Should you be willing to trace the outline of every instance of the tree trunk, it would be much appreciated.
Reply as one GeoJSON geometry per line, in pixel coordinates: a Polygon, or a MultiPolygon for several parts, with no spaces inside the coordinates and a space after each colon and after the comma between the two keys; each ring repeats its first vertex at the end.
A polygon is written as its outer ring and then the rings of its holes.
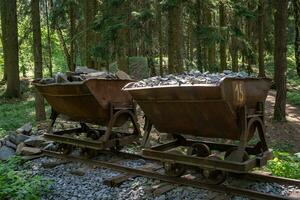
{"type": "MultiPolygon", "coordinates": [[[[6,20],[7,11],[6,6],[6,1],[2,1],[4,2],[0,2],[1,10],[0,9],[1,17],[1,22],[2,38],[1,36],[3,51],[4,63],[6,63],[7,63],[7,53],[5,52],[7,48],[6,45],[6,36],[7,38],[6,31],[7,27],[6,20]]],[[[4,64],[3,71],[3,77],[1,81],[1,82],[5,83],[7,80],[7,72],[6,65],[4,64]]]]}
{"type": "Polygon", "coordinates": [[[48,0],[46,2],[45,0],[46,12],[46,17],[47,33],[47,45],[48,49],[49,63],[48,67],[49,71],[50,78],[51,77],[53,76],[53,72],[52,57],[52,51],[51,42],[50,31],[49,14],[48,0]]]}
{"type": "MultiPolygon", "coordinates": [[[[42,62],[42,53],[41,36],[40,19],[40,15],[39,0],[32,0],[31,3],[31,13],[32,19],[33,39],[33,46],[34,66],[34,78],[36,79],[41,78],[43,77],[42,62]]],[[[35,93],[35,104],[36,120],[38,121],[45,120],[46,118],[44,99],[42,95],[36,90],[35,93]]]]}
{"type": "Polygon", "coordinates": [[[202,25],[201,18],[202,5],[202,1],[201,0],[197,0],[196,3],[196,36],[195,41],[196,39],[196,51],[197,67],[199,71],[203,72],[202,52],[202,48],[200,36],[200,29],[202,25]]]}
{"type": "Polygon", "coordinates": [[[168,13],[168,65],[168,72],[171,73],[182,73],[184,70],[183,66],[182,51],[182,20],[181,22],[182,14],[182,7],[181,3],[171,8],[169,8],[168,13]]]}
{"type": "Polygon", "coordinates": [[[7,97],[20,97],[20,89],[19,66],[19,61],[18,42],[18,38],[17,17],[16,0],[0,0],[1,6],[1,16],[3,22],[2,25],[5,24],[4,29],[2,28],[4,51],[4,64],[6,69],[7,77],[7,87],[5,92],[7,97]]]}
{"type": "Polygon", "coordinates": [[[63,34],[62,30],[58,27],[56,27],[56,31],[59,39],[60,41],[61,48],[63,49],[64,53],[67,63],[68,68],[71,72],[72,71],[71,62],[71,58],[70,53],[64,38],[63,35],[63,34]]]}
{"type": "Polygon", "coordinates": [[[259,14],[257,26],[258,26],[258,54],[259,72],[259,77],[265,77],[264,57],[264,41],[265,37],[264,30],[264,0],[260,0],[258,10],[258,16],[259,14]]]}
{"type": "Polygon", "coordinates": [[[298,76],[300,77],[300,1],[298,0],[293,0],[294,9],[295,27],[296,34],[295,35],[295,51],[296,67],[298,76]]]}
{"type": "Polygon", "coordinates": [[[76,17],[74,7],[75,7],[74,2],[70,2],[69,5],[69,10],[70,28],[70,61],[70,65],[69,67],[71,71],[75,71],[76,63],[75,45],[75,37],[74,39],[75,33],[75,19],[76,17]]]}
{"type": "Polygon", "coordinates": [[[219,9],[219,16],[220,34],[222,35],[223,39],[220,43],[220,70],[221,72],[225,70],[227,67],[227,63],[226,58],[227,60],[226,53],[226,38],[224,29],[226,25],[226,16],[225,12],[226,12],[224,3],[220,2],[219,9]]]}
{"type": "Polygon", "coordinates": [[[274,120],[279,121],[286,121],[286,113],[285,109],[286,105],[286,78],[287,60],[286,56],[287,48],[287,34],[286,27],[287,29],[288,7],[288,0],[282,0],[280,1],[274,1],[275,5],[275,12],[274,16],[275,20],[275,46],[274,53],[275,75],[275,79],[274,77],[277,92],[276,97],[274,113],[274,120]]]}
{"type": "MultiPolygon", "coordinates": [[[[235,35],[232,35],[231,38],[231,46],[230,51],[231,55],[232,67],[232,71],[237,72],[239,70],[238,61],[238,41],[235,35]]],[[[233,26],[235,27],[239,26],[238,25],[237,19],[233,19],[233,26]]]]}
{"type": "Polygon", "coordinates": [[[164,72],[163,67],[163,42],[162,25],[162,9],[159,0],[156,0],[157,19],[158,35],[159,54],[159,66],[160,76],[163,76],[164,72]]]}
{"type": "MultiPolygon", "coordinates": [[[[210,43],[208,49],[208,63],[209,71],[214,71],[215,67],[216,59],[216,48],[215,41],[210,41],[210,43]]],[[[209,27],[213,27],[214,21],[214,17],[210,9],[211,8],[205,8],[207,9],[206,14],[207,19],[207,23],[209,27]]]]}
{"type": "Polygon", "coordinates": [[[94,34],[92,28],[92,23],[94,19],[96,12],[95,14],[96,1],[94,0],[86,0],[85,3],[85,12],[84,10],[85,16],[85,30],[86,28],[85,35],[85,39],[86,57],[86,66],[91,68],[95,68],[95,62],[92,57],[92,50],[94,39],[94,34]]]}

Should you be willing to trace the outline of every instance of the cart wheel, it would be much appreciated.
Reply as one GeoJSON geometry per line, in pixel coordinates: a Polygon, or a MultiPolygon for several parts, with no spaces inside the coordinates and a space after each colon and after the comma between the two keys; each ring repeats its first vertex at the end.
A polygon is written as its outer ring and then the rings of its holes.
{"type": "Polygon", "coordinates": [[[179,177],[183,175],[186,171],[185,167],[183,165],[176,163],[165,162],[164,161],[163,166],[165,170],[165,173],[169,176],[175,177],[179,177]]]}
{"type": "Polygon", "coordinates": [[[59,144],[58,147],[58,151],[62,153],[63,155],[67,155],[71,153],[73,149],[73,146],[72,145],[64,144],[59,144]]]}
{"type": "Polygon", "coordinates": [[[98,154],[97,150],[86,148],[81,148],[80,155],[84,157],[85,158],[92,158],[98,155],[98,154]]]}
{"type": "Polygon", "coordinates": [[[110,146],[110,151],[114,153],[118,153],[122,150],[123,146],[115,145],[117,146],[111,147],[110,146]]]}
{"type": "MultiPolygon", "coordinates": [[[[223,183],[227,178],[228,174],[227,172],[220,170],[204,169],[202,173],[207,182],[207,183],[216,185],[219,184],[223,183]]],[[[214,155],[210,155],[209,158],[219,160],[223,160],[219,157],[214,155]]]]}
{"type": "Polygon", "coordinates": [[[211,153],[210,149],[209,148],[206,144],[200,143],[196,143],[194,144],[189,148],[187,153],[189,154],[187,155],[194,155],[198,157],[208,157],[211,153]]]}
{"type": "MultiPolygon", "coordinates": [[[[165,162],[164,161],[163,166],[165,170],[165,172],[168,176],[177,177],[182,176],[186,171],[186,169],[184,165],[176,163],[169,162],[165,162]]],[[[176,154],[183,154],[183,153],[177,150],[172,150],[170,151],[169,152],[169,153],[176,154]]]]}
{"type": "Polygon", "coordinates": [[[91,129],[87,131],[87,136],[92,139],[95,140],[99,139],[101,136],[101,134],[96,130],[91,129]]]}
{"type": "MultiPolygon", "coordinates": [[[[235,147],[234,147],[230,148],[230,149],[226,151],[224,158],[226,161],[226,159],[232,152],[237,150],[239,148],[235,147]]],[[[244,150],[243,161],[243,162],[248,160],[249,158],[249,154],[245,151],[244,150]]]]}

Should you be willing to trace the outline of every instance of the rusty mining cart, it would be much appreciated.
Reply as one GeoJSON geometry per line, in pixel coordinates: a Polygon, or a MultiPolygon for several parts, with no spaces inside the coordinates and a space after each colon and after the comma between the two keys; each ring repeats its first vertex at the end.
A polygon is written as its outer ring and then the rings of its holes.
{"type": "Polygon", "coordinates": [[[110,149],[114,150],[118,150],[122,147],[139,139],[140,131],[135,112],[135,106],[131,96],[126,92],[121,90],[123,86],[133,80],[107,79],[93,78],[80,82],[59,83],[47,84],[33,83],[38,90],[46,99],[52,108],[51,121],[48,131],[44,134],[45,138],[56,142],[60,144],[60,152],[65,154],[70,153],[74,146],[79,147],[86,153],[89,154],[98,150],[110,149]],[[79,122],[81,128],[53,132],[53,127],[57,118],[60,115],[64,116],[67,120],[79,122]],[[119,127],[131,119],[134,128],[132,133],[114,131],[113,127],[119,127]],[[101,129],[95,129],[88,126],[87,124],[101,125],[101,129]],[[78,137],[81,133],[86,133],[86,138],[78,137]]]}
{"type": "Polygon", "coordinates": [[[139,105],[144,112],[147,119],[143,142],[145,146],[148,142],[152,124],[159,132],[172,134],[175,140],[164,144],[143,149],[143,157],[160,160],[164,163],[165,172],[170,175],[175,176],[179,176],[183,174],[186,168],[195,168],[201,171],[203,176],[214,184],[224,182],[227,172],[231,172],[240,174],[245,173],[254,168],[264,166],[273,155],[267,146],[265,133],[264,114],[264,103],[271,84],[269,79],[249,78],[225,78],[218,84],[207,84],[172,86],[159,86],[135,88],[131,86],[135,83],[130,83],[124,87],[124,90],[129,92],[139,105]],[[211,138],[226,139],[221,142],[204,141],[205,138],[211,138]],[[249,145],[248,142],[254,135],[258,135],[255,145],[249,145]],[[184,147],[179,155],[178,147],[184,147]],[[184,135],[189,137],[194,139],[186,139],[184,135]],[[228,144],[228,141],[233,141],[233,144],[228,144]]]}

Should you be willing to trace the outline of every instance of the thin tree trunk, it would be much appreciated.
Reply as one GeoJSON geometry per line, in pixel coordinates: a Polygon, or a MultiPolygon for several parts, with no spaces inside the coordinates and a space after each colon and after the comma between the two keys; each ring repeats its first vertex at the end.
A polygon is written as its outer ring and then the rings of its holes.
{"type": "MultiPolygon", "coordinates": [[[[230,50],[232,65],[232,71],[237,72],[239,70],[238,61],[238,41],[235,35],[232,35],[231,38],[231,45],[230,50]]],[[[238,22],[236,18],[234,16],[232,23],[232,24],[234,27],[238,27],[238,22]]]]}
{"type": "Polygon", "coordinates": [[[259,72],[259,77],[265,77],[264,57],[264,41],[265,37],[264,30],[264,0],[260,0],[258,10],[259,17],[258,18],[258,54],[259,72]]]}
{"type": "Polygon", "coordinates": [[[201,42],[200,35],[199,31],[202,25],[201,16],[201,12],[203,8],[202,6],[202,2],[201,0],[197,0],[196,3],[196,28],[195,26],[196,32],[195,30],[196,34],[196,51],[197,67],[199,71],[203,72],[202,51],[202,47],[201,42]]]}
{"type": "Polygon", "coordinates": [[[296,67],[298,76],[300,77],[300,1],[298,0],[293,0],[294,9],[295,27],[295,33],[296,31],[295,38],[295,51],[296,67]]]}
{"type": "Polygon", "coordinates": [[[2,1],[4,2],[0,2],[1,10],[0,9],[1,17],[1,22],[2,38],[1,36],[3,51],[4,62],[3,73],[4,71],[3,77],[1,81],[1,82],[5,83],[7,80],[7,71],[5,63],[7,63],[7,55],[6,51],[7,47],[6,42],[7,35],[6,31],[7,27],[6,20],[7,12],[6,5],[6,1],[2,1]]]}
{"type": "MultiPolygon", "coordinates": [[[[32,19],[33,39],[33,46],[34,66],[34,75],[35,79],[41,78],[43,77],[42,62],[42,53],[41,36],[40,19],[40,15],[39,0],[32,0],[31,3],[31,13],[32,19]]],[[[35,93],[35,104],[36,120],[38,121],[45,120],[46,118],[44,99],[42,95],[36,90],[35,93]]]]}
{"type": "Polygon", "coordinates": [[[71,64],[71,57],[66,43],[63,36],[62,30],[58,27],[57,26],[56,30],[58,37],[60,41],[61,46],[64,52],[65,57],[67,62],[68,69],[71,71],[72,71],[71,64]]]}
{"type": "Polygon", "coordinates": [[[20,88],[19,67],[19,63],[18,40],[18,36],[17,17],[16,0],[0,0],[1,6],[1,18],[4,18],[4,23],[1,25],[5,24],[4,33],[2,28],[3,38],[4,36],[3,42],[5,50],[4,51],[5,56],[4,63],[6,69],[7,77],[7,87],[5,92],[7,97],[20,97],[20,88]]]}
{"type": "Polygon", "coordinates": [[[70,53],[70,65],[69,67],[71,71],[75,71],[76,63],[75,45],[75,41],[74,37],[75,33],[75,13],[74,6],[75,6],[73,2],[70,2],[69,6],[69,10],[70,28],[70,53]]]}
{"type": "Polygon", "coordinates": [[[162,25],[162,9],[159,0],[156,0],[157,19],[158,34],[159,56],[159,66],[160,76],[163,76],[164,72],[163,67],[163,42],[162,25]]]}
{"type": "MultiPolygon", "coordinates": [[[[210,41],[209,47],[208,50],[208,63],[209,71],[213,71],[215,67],[216,57],[216,50],[215,41],[210,41]]],[[[206,9],[207,22],[209,27],[213,27],[214,20],[212,12],[211,13],[210,8],[206,8],[207,10],[206,9]]]]}
{"type": "Polygon", "coordinates": [[[177,4],[177,5],[171,8],[169,8],[168,13],[168,60],[169,58],[168,65],[168,72],[171,73],[182,73],[184,70],[183,66],[182,51],[182,27],[181,23],[182,13],[182,6],[181,4],[177,4]]]}
{"type": "Polygon", "coordinates": [[[86,65],[91,68],[95,68],[95,62],[92,57],[92,49],[94,40],[94,36],[95,36],[92,29],[92,23],[94,19],[96,13],[95,12],[96,1],[94,0],[86,0],[85,3],[85,11],[84,9],[85,17],[85,30],[86,28],[85,35],[85,40],[86,58],[86,65]]]}
{"type": "Polygon", "coordinates": [[[226,53],[226,43],[225,34],[224,30],[223,30],[226,25],[226,16],[225,12],[226,12],[224,3],[221,2],[219,6],[219,16],[220,32],[223,38],[223,39],[220,43],[220,71],[224,71],[227,67],[227,63],[226,58],[227,60],[226,53]]]}
{"type": "Polygon", "coordinates": [[[274,113],[274,120],[279,121],[286,121],[286,110],[285,112],[286,104],[286,78],[287,60],[286,56],[287,50],[287,34],[286,27],[287,29],[288,7],[288,0],[282,0],[280,1],[274,1],[275,5],[275,12],[274,16],[275,20],[275,46],[274,53],[275,75],[275,81],[277,93],[276,92],[276,97],[274,113]]]}
{"type": "Polygon", "coordinates": [[[51,43],[50,30],[49,17],[48,0],[45,2],[46,10],[46,17],[47,33],[47,45],[48,49],[49,63],[49,74],[52,78],[53,75],[53,71],[52,58],[52,50],[51,43]]]}

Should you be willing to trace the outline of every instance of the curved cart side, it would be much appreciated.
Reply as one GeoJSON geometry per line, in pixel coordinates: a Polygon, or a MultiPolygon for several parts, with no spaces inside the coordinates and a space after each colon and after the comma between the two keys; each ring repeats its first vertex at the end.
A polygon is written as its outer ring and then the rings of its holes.
{"type": "Polygon", "coordinates": [[[122,146],[129,144],[138,139],[140,133],[135,112],[135,107],[131,96],[126,92],[121,90],[123,86],[132,80],[101,79],[96,78],[88,79],[82,82],[74,82],[59,84],[50,84],[46,85],[35,83],[34,84],[39,91],[47,100],[52,107],[51,122],[48,132],[44,136],[51,140],[64,144],[63,152],[68,152],[66,146],[76,146],[90,149],[99,150],[107,148],[113,148],[118,149],[122,146]],[[75,129],[52,132],[52,128],[58,115],[60,114],[67,116],[68,120],[80,122],[81,127],[75,129]],[[133,133],[114,132],[112,128],[121,126],[129,120],[133,123],[133,133]],[[69,135],[83,133],[87,133],[88,140],[79,139],[69,135]],[[93,129],[88,127],[86,123],[90,123],[100,125],[105,127],[105,129],[93,129]]]}
{"type": "Polygon", "coordinates": [[[143,144],[147,144],[152,123],[159,132],[171,133],[175,137],[175,141],[150,148],[144,148],[143,153],[144,157],[160,160],[164,162],[171,163],[173,167],[185,165],[209,169],[207,174],[214,174],[210,170],[232,171],[230,172],[244,173],[255,167],[260,167],[264,165],[271,156],[265,140],[264,113],[264,103],[271,84],[269,79],[251,78],[225,78],[217,85],[203,85],[160,86],[137,88],[131,88],[131,83],[124,87],[124,90],[129,92],[141,107],[145,114],[147,121],[145,128],[145,133],[143,144]],[[199,137],[232,139],[240,141],[238,145],[231,145],[219,143],[210,143],[206,141],[192,140],[187,140],[181,135],[187,135],[199,137]],[[171,151],[178,146],[182,146],[196,148],[192,151],[201,156],[183,155],[174,155],[171,151]],[[255,146],[248,146],[248,142],[254,134],[257,129],[260,142],[255,146]],[[223,157],[212,155],[206,156],[209,150],[218,151],[223,157]],[[221,153],[226,152],[226,157],[221,153]],[[252,155],[250,159],[247,154],[252,155]],[[206,152],[199,152],[204,150],[208,151],[206,152]]]}

